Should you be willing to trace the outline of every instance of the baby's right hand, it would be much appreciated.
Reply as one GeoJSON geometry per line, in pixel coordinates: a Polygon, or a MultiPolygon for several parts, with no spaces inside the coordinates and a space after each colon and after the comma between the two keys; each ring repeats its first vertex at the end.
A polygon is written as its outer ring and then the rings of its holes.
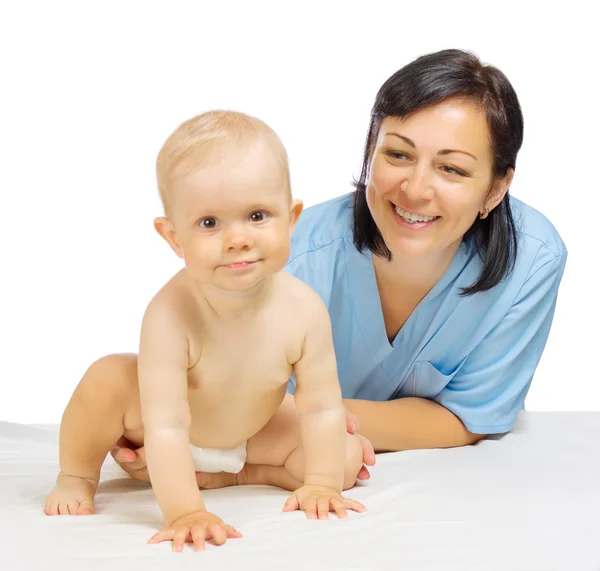
{"type": "Polygon", "coordinates": [[[212,538],[217,545],[221,545],[225,543],[228,538],[239,538],[243,536],[232,527],[224,523],[219,517],[204,510],[200,510],[182,517],[176,520],[168,527],[155,534],[147,543],[154,544],[164,541],[173,540],[173,550],[181,552],[186,542],[192,542],[196,551],[205,549],[205,540],[212,538]]]}

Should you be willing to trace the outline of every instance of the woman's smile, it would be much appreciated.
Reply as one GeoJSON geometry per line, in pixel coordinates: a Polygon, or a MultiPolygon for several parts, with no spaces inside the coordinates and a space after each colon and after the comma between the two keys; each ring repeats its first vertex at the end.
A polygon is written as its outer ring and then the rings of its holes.
{"type": "Polygon", "coordinates": [[[392,213],[398,225],[411,231],[417,231],[424,230],[431,227],[433,225],[442,217],[438,216],[429,216],[405,210],[395,204],[390,202],[392,213]]]}

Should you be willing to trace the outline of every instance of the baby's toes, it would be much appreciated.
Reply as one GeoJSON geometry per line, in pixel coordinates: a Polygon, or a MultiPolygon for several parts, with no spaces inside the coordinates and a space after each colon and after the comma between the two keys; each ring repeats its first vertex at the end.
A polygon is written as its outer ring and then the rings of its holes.
{"type": "Polygon", "coordinates": [[[58,501],[55,496],[55,495],[51,493],[46,500],[45,506],[44,510],[46,515],[58,515],[58,501]]]}
{"type": "Polygon", "coordinates": [[[71,511],[71,513],[75,513],[78,515],[90,515],[95,513],[93,499],[91,498],[85,498],[80,500],[77,509],[76,507],[76,512],[71,511]]]}
{"type": "Polygon", "coordinates": [[[71,515],[71,504],[66,498],[62,497],[58,504],[58,515],[71,515]]]}
{"type": "Polygon", "coordinates": [[[86,497],[68,496],[61,499],[58,509],[60,515],[89,515],[94,513],[94,508],[93,499],[86,497]]]}

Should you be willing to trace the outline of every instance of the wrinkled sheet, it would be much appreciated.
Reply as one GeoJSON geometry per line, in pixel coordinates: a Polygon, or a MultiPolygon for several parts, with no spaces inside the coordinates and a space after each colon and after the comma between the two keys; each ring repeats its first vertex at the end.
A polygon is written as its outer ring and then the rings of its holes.
{"type": "Polygon", "coordinates": [[[241,569],[324,570],[523,570],[600,571],[600,413],[522,412],[512,433],[489,438],[472,447],[444,450],[412,451],[379,455],[370,480],[346,494],[366,504],[369,513],[351,515],[348,520],[308,521],[303,513],[281,514],[287,491],[261,485],[204,491],[207,507],[242,532],[244,537],[196,554],[189,545],[182,553],[173,553],[169,543],[149,546],[145,542],[161,525],[160,512],[150,487],[126,477],[108,456],[96,500],[97,515],[48,517],[42,512],[46,494],[52,488],[58,467],[58,426],[25,425],[0,422],[0,567],[1,571],[60,569],[64,571],[99,570],[123,571],[164,569],[225,570],[241,569]]]}

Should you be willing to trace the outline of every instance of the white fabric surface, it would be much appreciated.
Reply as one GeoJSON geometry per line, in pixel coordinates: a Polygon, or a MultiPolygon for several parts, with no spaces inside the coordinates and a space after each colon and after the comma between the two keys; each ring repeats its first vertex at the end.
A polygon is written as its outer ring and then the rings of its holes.
{"type": "Polygon", "coordinates": [[[241,531],[245,538],[196,553],[188,546],[183,553],[172,553],[170,543],[148,546],[145,542],[161,525],[160,512],[150,488],[125,476],[109,457],[104,468],[96,504],[96,516],[44,516],[43,507],[46,494],[52,488],[57,469],[57,426],[40,426],[0,423],[0,567],[1,571],[54,569],[71,570],[244,569],[377,570],[536,570],[587,571],[600,570],[600,413],[522,413],[512,433],[486,440],[472,447],[447,450],[413,451],[380,455],[370,481],[347,494],[368,506],[367,514],[352,514],[348,520],[308,521],[302,513],[280,514],[287,492],[276,488],[253,486],[203,492],[208,508],[241,531]]]}

